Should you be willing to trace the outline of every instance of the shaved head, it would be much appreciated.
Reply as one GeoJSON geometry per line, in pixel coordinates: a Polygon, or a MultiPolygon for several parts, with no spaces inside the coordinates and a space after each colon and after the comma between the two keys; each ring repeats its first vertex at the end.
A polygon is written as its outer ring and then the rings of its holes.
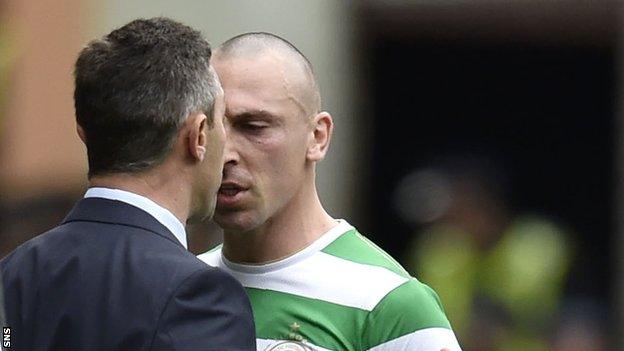
{"type": "Polygon", "coordinates": [[[256,59],[261,56],[270,56],[275,58],[275,62],[282,70],[285,87],[292,92],[299,105],[308,117],[321,111],[321,100],[318,86],[311,63],[293,44],[282,38],[273,34],[264,32],[250,32],[233,37],[220,45],[213,55],[213,59],[219,61],[233,59],[256,59]]]}
{"type": "Polygon", "coordinates": [[[325,111],[320,111],[320,101],[319,92],[310,63],[301,52],[286,40],[269,33],[246,33],[233,38],[222,44],[214,53],[211,60],[223,86],[225,103],[225,121],[227,136],[224,160],[223,184],[236,189],[221,194],[221,201],[217,206],[215,221],[228,233],[263,233],[274,225],[278,226],[289,221],[294,209],[306,214],[311,207],[319,204],[315,186],[315,164],[323,159],[327,150],[333,127],[331,115],[325,111]]]}

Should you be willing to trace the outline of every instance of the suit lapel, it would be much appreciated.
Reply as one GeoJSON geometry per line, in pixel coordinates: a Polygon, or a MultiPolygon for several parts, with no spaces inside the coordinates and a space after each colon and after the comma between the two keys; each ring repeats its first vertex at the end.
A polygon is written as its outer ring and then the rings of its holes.
{"type": "Polygon", "coordinates": [[[75,221],[87,221],[116,224],[137,227],[150,231],[167,239],[178,245],[183,246],[165,226],[156,220],[153,216],[141,209],[121,201],[112,200],[92,197],[79,200],[62,223],[67,223],[75,221]]]}

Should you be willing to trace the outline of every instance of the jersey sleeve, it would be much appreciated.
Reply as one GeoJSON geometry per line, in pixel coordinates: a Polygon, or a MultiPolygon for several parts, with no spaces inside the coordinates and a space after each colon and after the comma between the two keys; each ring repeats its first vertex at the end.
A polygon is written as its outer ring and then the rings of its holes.
{"type": "Polygon", "coordinates": [[[386,295],[367,316],[362,338],[363,342],[361,350],[378,351],[439,351],[446,348],[450,351],[461,351],[460,347],[436,293],[426,285],[413,278],[386,295]]]}

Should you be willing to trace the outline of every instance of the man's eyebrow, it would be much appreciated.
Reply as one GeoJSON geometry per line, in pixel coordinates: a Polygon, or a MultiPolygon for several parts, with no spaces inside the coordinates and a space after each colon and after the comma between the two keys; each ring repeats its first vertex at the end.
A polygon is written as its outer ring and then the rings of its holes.
{"type": "Polygon", "coordinates": [[[226,114],[229,118],[238,119],[275,119],[280,117],[265,110],[247,110],[236,113],[232,113],[226,110],[226,114]]]}

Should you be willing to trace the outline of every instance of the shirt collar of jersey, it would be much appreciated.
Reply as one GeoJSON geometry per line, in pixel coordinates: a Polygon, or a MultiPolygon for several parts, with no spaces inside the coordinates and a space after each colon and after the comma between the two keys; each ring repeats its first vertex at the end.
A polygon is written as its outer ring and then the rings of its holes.
{"type": "Polygon", "coordinates": [[[152,216],[174,234],[174,235],[186,249],[187,247],[187,239],[184,224],[174,215],[168,210],[154,202],[146,197],[130,192],[118,189],[114,189],[99,187],[93,187],[88,189],[84,196],[86,198],[101,198],[123,202],[138,208],[146,212],[152,216]]]}
{"type": "Polygon", "coordinates": [[[280,260],[265,264],[256,265],[235,263],[230,261],[221,253],[221,258],[222,264],[231,270],[244,273],[257,274],[267,273],[279,270],[293,265],[307,258],[323,249],[343,234],[354,229],[345,219],[338,219],[336,225],[328,231],[326,232],[315,241],[305,248],[292,255],[280,260]]]}

